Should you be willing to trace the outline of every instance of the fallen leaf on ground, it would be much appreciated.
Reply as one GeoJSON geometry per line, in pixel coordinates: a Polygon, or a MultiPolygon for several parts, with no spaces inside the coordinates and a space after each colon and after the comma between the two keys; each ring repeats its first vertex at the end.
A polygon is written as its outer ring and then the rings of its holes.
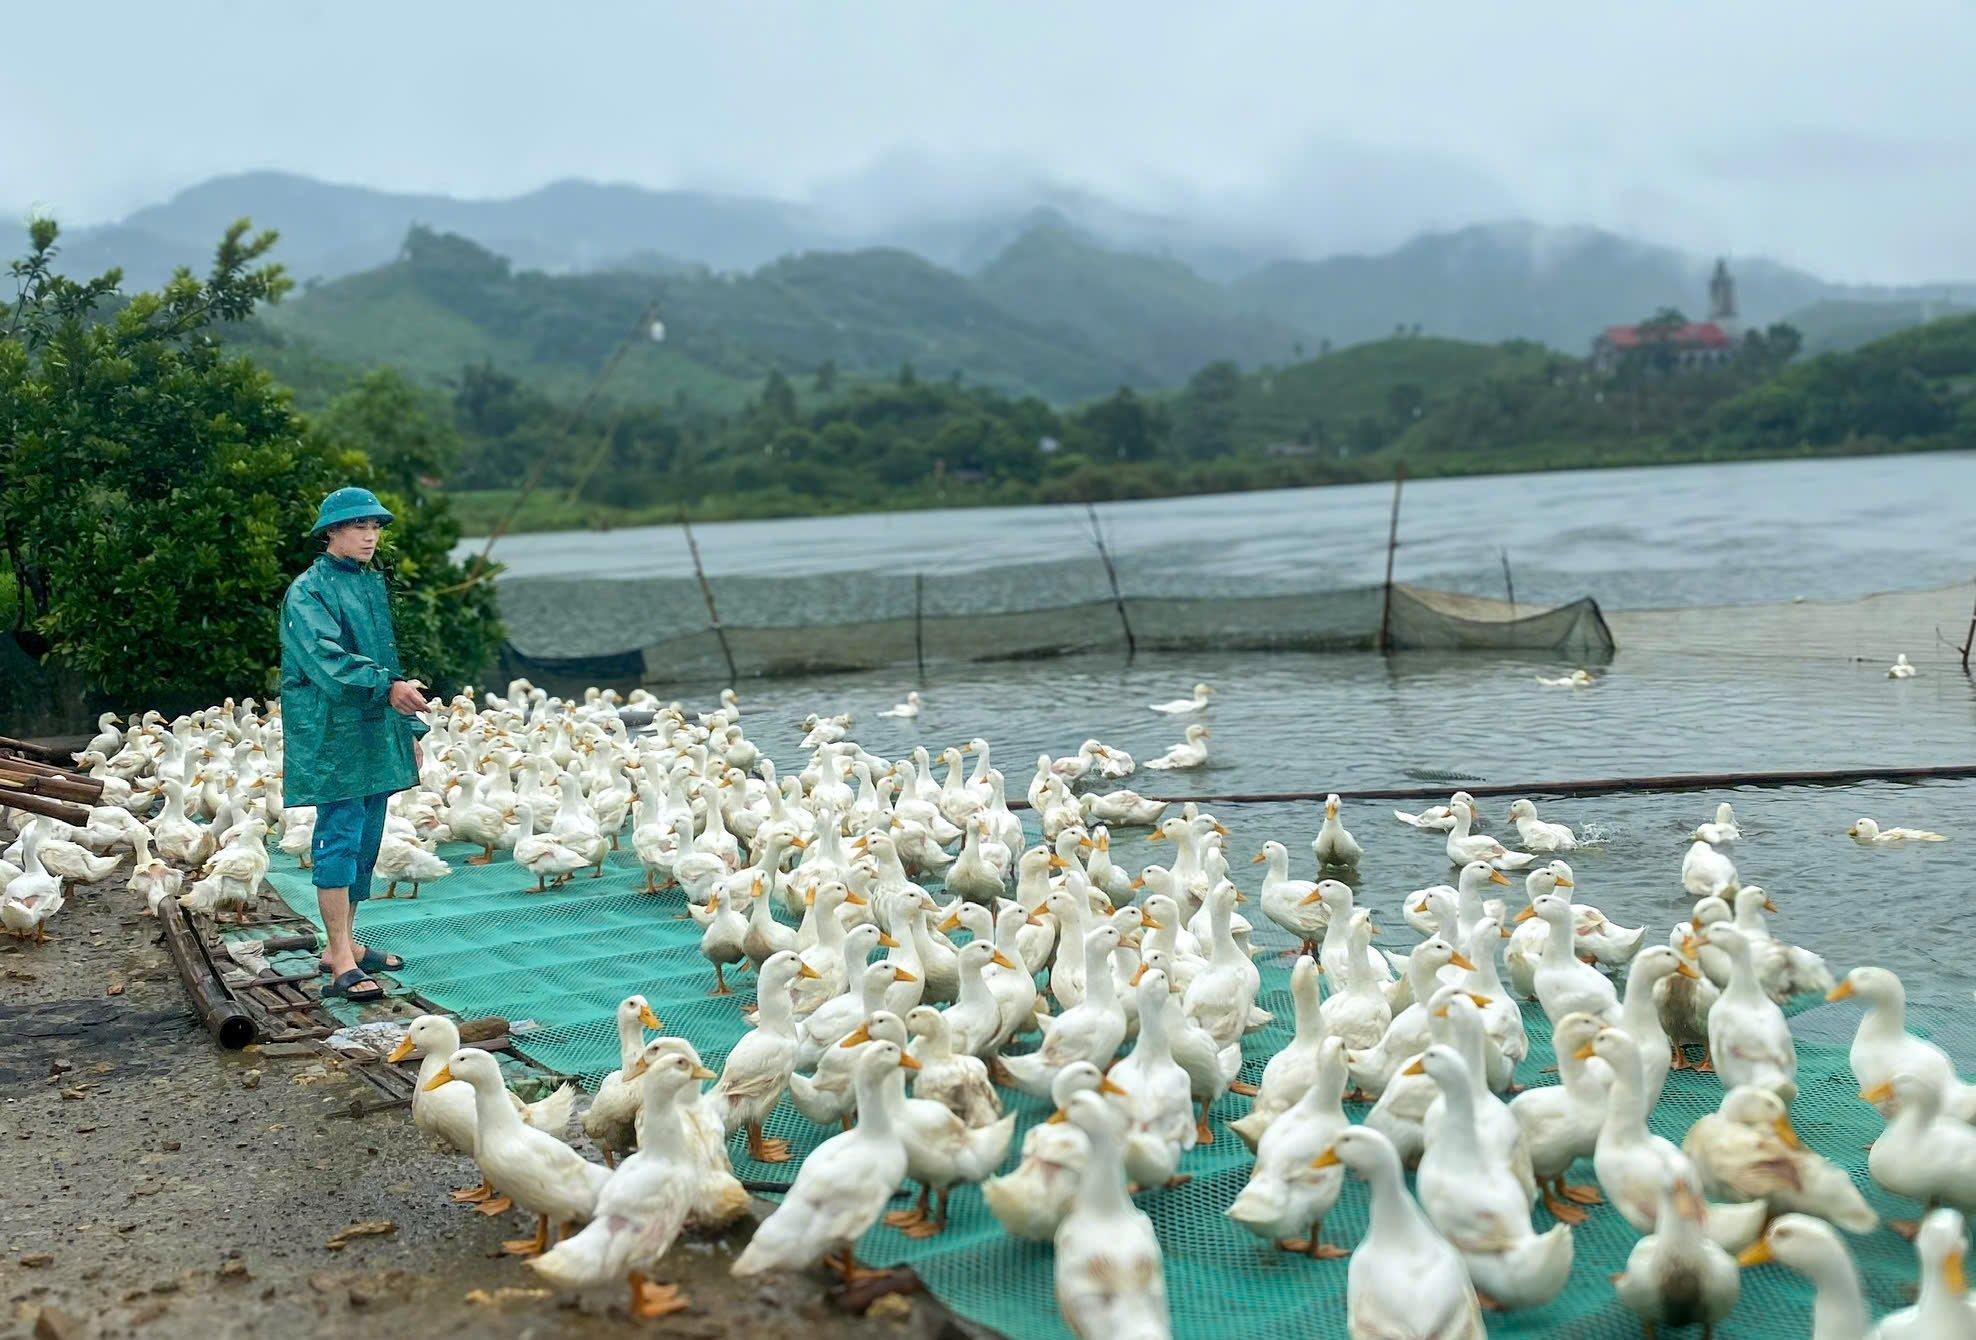
{"type": "Polygon", "coordinates": [[[397,1226],[394,1220],[365,1221],[350,1225],[340,1230],[325,1242],[326,1249],[340,1251],[352,1241],[362,1237],[387,1235],[395,1233],[397,1226]]]}
{"type": "Polygon", "coordinates": [[[526,1288],[511,1286],[502,1286],[491,1291],[477,1287],[464,1296],[464,1302],[483,1305],[503,1306],[508,1304],[543,1300],[552,1296],[551,1290],[544,1288],[526,1288]]]}

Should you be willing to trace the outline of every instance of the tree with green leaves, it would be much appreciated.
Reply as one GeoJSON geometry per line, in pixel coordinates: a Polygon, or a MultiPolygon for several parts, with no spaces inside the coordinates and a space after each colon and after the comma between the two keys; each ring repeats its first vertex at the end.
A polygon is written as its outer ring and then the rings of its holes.
{"type": "MultiPolygon", "coordinates": [[[[276,681],[278,594],[316,549],[308,534],[319,498],[341,484],[373,486],[401,520],[389,533],[399,560],[394,600],[429,607],[436,636],[419,657],[406,647],[407,670],[436,683],[463,671],[460,653],[484,658],[492,644],[436,645],[461,594],[439,595],[462,575],[445,554],[456,534],[443,512],[394,487],[369,458],[370,432],[312,430],[269,374],[224,348],[221,333],[290,287],[279,265],[263,262],[276,237],[240,221],[226,231],[203,281],[182,268],[159,292],[122,295],[117,269],[81,283],[56,272],[58,225],[40,218],[30,224],[28,255],[9,266],[17,293],[0,315],[0,554],[17,590],[12,635],[27,654],[79,671],[100,694],[126,702],[166,692],[268,692],[276,681]]],[[[402,470],[417,470],[431,442],[400,441],[402,470]]],[[[483,628],[495,630],[490,594],[464,597],[484,612],[483,628]]],[[[401,630],[419,621],[400,614],[401,630]]]]}

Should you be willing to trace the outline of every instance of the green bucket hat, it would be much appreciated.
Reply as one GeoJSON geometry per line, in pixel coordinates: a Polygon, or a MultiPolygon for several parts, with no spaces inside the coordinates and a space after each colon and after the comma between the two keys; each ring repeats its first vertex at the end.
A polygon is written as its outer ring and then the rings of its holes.
{"type": "Polygon", "coordinates": [[[395,519],[371,490],[355,486],[348,486],[331,492],[322,502],[311,535],[319,535],[330,527],[341,523],[375,517],[381,524],[389,524],[395,519]]]}

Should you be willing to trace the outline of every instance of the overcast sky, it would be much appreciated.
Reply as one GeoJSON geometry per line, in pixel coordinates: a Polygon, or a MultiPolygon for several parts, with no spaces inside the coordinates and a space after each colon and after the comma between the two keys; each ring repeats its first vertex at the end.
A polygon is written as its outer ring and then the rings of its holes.
{"type": "Polygon", "coordinates": [[[37,7],[34,29],[12,34],[41,55],[0,64],[0,208],[47,207],[72,224],[109,220],[213,174],[268,167],[393,189],[504,196],[568,176],[853,202],[878,190],[888,207],[924,209],[1042,177],[1142,208],[1194,214],[1286,245],[1388,247],[1421,228],[1514,217],[1598,225],[1707,252],[1765,253],[1843,280],[1976,279],[1976,5],[1966,0],[1734,0],[1345,2],[914,0],[450,2],[138,0],[37,7]]]}

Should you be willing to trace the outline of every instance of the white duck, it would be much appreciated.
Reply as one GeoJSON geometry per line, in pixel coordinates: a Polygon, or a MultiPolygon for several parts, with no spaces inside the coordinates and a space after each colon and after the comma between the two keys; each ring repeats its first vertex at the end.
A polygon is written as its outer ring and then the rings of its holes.
{"type": "Polygon", "coordinates": [[[1061,1069],[1051,1088],[1057,1111],[1047,1120],[1033,1125],[1024,1136],[1017,1169],[1003,1176],[989,1179],[982,1186],[983,1198],[993,1216],[1012,1237],[1032,1241],[1050,1241],[1069,1210],[1089,1155],[1089,1143],[1082,1129],[1068,1121],[1065,1112],[1073,1094],[1086,1091],[1119,1092],[1094,1064],[1077,1061],[1061,1069]]]}
{"type": "Polygon", "coordinates": [[[857,1239],[877,1222],[906,1173],[907,1156],[884,1091],[889,1074],[898,1068],[916,1069],[918,1064],[895,1043],[875,1040],[860,1049],[855,1077],[859,1118],[855,1126],[823,1142],[801,1163],[794,1182],[781,1204],[760,1224],[731,1271],[742,1278],[780,1269],[804,1269],[828,1259],[848,1284],[856,1278],[854,1251],[857,1239]]]}
{"type": "MultiPolygon", "coordinates": [[[[1215,689],[1205,683],[1196,683],[1189,698],[1178,699],[1149,705],[1150,710],[1167,715],[1187,715],[1197,713],[1208,708],[1215,689]]],[[[114,752],[114,748],[106,752],[114,752]]]]}
{"type": "Polygon", "coordinates": [[[1425,1340],[1486,1340],[1478,1299],[1461,1255],[1436,1229],[1407,1193],[1398,1157],[1390,1142],[1377,1132],[1356,1126],[1338,1134],[1330,1147],[1313,1161],[1316,1168],[1345,1164],[1371,1187],[1369,1226],[1350,1262],[1347,1287],[1347,1329],[1357,1337],[1416,1337],[1425,1340]]]}
{"type": "MultiPolygon", "coordinates": [[[[456,1024],[445,1016],[425,1015],[414,1019],[404,1037],[386,1059],[394,1063],[416,1056],[422,1058],[412,1098],[411,1113],[415,1126],[441,1148],[471,1156],[476,1145],[476,1100],[473,1088],[465,1083],[433,1084],[435,1078],[462,1044],[456,1024]]],[[[509,1100],[525,1124],[562,1139],[572,1113],[576,1092],[572,1085],[564,1084],[548,1097],[528,1105],[510,1092],[509,1100]]],[[[451,1199],[460,1203],[487,1204],[494,1192],[484,1177],[479,1187],[452,1192],[451,1199]]]]}
{"type": "Polygon", "coordinates": [[[1350,947],[1345,962],[1345,982],[1342,991],[1335,987],[1319,1008],[1324,1033],[1341,1039],[1347,1047],[1361,1050],[1377,1045],[1392,1021],[1392,1008],[1368,957],[1374,931],[1368,910],[1356,909],[1345,924],[1350,947]]]}
{"type": "Polygon", "coordinates": [[[1312,845],[1320,869],[1331,866],[1356,866],[1363,855],[1361,846],[1344,827],[1340,819],[1340,797],[1333,792],[1326,797],[1323,823],[1312,845]]]}
{"type": "Polygon", "coordinates": [[[380,897],[387,899],[396,898],[397,885],[402,882],[410,883],[412,891],[407,897],[414,900],[418,897],[421,884],[451,875],[451,867],[445,860],[415,843],[398,837],[387,837],[381,844],[374,872],[386,881],[387,887],[380,897]]]}
{"type": "Polygon", "coordinates": [[[1518,799],[1511,804],[1507,815],[1518,830],[1520,845],[1531,852],[1548,853],[1571,851],[1577,846],[1577,838],[1568,825],[1540,820],[1533,802],[1527,799],[1518,799]]]}
{"type": "Polygon", "coordinates": [[[1744,1087],[1729,1090],[1718,1111],[1699,1118],[1689,1129],[1680,1146],[1697,1167],[1705,1192],[1722,1201],[1763,1201],[1772,1215],[1793,1212],[1815,1215],[1856,1234],[1870,1233],[1880,1221],[1845,1171],[1804,1146],[1790,1122],[1784,1104],[1769,1090],[1744,1087]]]}
{"type": "Polygon", "coordinates": [[[1503,1308],[1535,1307],[1558,1295],[1567,1281],[1574,1253],[1570,1226],[1561,1222],[1539,1236],[1530,1223],[1528,1197],[1516,1173],[1487,1146],[1478,1125],[1474,1098],[1477,1080],[1455,1048],[1438,1043],[1428,1048],[1420,1063],[1438,1084],[1445,1115],[1434,1125],[1420,1164],[1417,1183],[1421,1206],[1434,1226],[1460,1251],[1479,1298],[1503,1308]]]}
{"type": "Polygon", "coordinates": [[[177,897],[182,888],[183,874],[161,858],[151,854],[149,829],[142,829],[136,840],[133,856],[133,867],[127,883],[131,892],[144,899],[148,914],[156,916],[163,902],[177,897]]]}
{"type": "Polygon", "coordinates": [[[1159,823],[1169,802],[1146,798],[1129,789],[1104,794],[1084,796],[1079,802],[1086,819],[1100,821],[1115,827],[1151,827],[1159,823]]]}
{"type": "MultiPolygon", "coordinates": [[[[1909,1033],[1905,1027],[1905,989],[1899,977],[1890,970],[1870,965],[1853,969],[1826,996],[1832,1002],[1857,997],[1866,1008],[1848,1054],[1852,1070],[1860,1090],[1874,1089],[1901,1072],[1912,1073],[1936,1084],[1944,1094],[1944,1109],[1957,1120],[1976,1123],[1976,1086],[1962,1082],[1949,1056],[1938,1045],[1909,1033]]],[[[1883,1116],[1891,1117],[1897,1110],[1890,1097],[1878,1105],[1883,1116]]]]}
{"type": "Polygon", "coordinates": [[[1582,1011],[1615,1023],[1620,1019],[1617,992],[1610,980],[1575,955],[1573,914],[1570,903],[1555,894],[1538,894],[1518,916],[1518,920],[1540,918],[1550,931],[1532,981],[1538,1001],[1553,1024],[1569,1013],[1582,1011]]]}
{"type": "Polygon", "coordinates": [[[1060,1311],[1071,1331],[1082,1340],[1167,1340],[1171,1335],[1160,1246],[1150,1221],[1128,1198],[1123,1157],[1124,1113],[1094,1092],[1072,1093],[1068,1117],[1084,1131],[1091,1150],[1072,1207],[1055,1233],[1055,1293],[1060,1311]]]}
{"type": "Polygon", "coordinates": [[[686,1223],[695,1201],[696,1175],[679,1105],[693,1083],[712,1074],[681,1053],[663,1054],[647,1064],[641,1055],[639,1076],[645,1143],[609,1178],[597,1196],[593,1222],[529,1263],[540,1274],[563,1287],[580,1288],[625,1278],[631,1290],[630,1311],[635,1318],[649,1319],[685,1309],[690,1303],[675,1286],[652,1285],[644,1276],[668,1252],[686,1223]]]}
{"type": "Polygon", "coordinates": [[[534,806],[523,800],[515,805],[518,823],[513,846],[514,861],[536,877],[537,883],[529,892],[546,892],[552,880],[558,886],[567,883],[576,871],[585,868],[588,862],[583,854],[565,844],[553,834],[536,834],[534,806]]]}
{"type": "Polygon", "coordinates": [[[1252,960],[1238,947],[1232,935],[1231,922],[1237,893],[1233,885],[1223,881],[1211,891],[1206,905],[1211,919],[1212,941],[1208,966],[1197,974],[1185,993],[1182,1007],[1221,1047],[1238,1043],[1251,1024],[1251,1014],[1261,977],[1252,960]]]}
{"type": "Polygon", "coordinates": [[[1193,724],[1186,728],[1183,741],[1172,746],[1163,754],[1146,762],[1145,767],[1156,770],[1189,770],[1205,766],[1208,761],[1207,739],[1211,738],[1211,732],[1207,726],[1193,724]]]}
{"type": "Polygon", "coordinates": [[[1860,817],[1846,832],[1861,847],[1884,848],[1901,846],[1911,842],[1935,843],[1948,841],[1946,836],[1932,831],[1901,827],[1882,828],[1873,818],[1860,817]]]}
{"type": "Polygon", "coordinates": [[[1725,1087],[1755,1086],[1771,1090],[1788,1104],[1796,1095],[1796,1052],[1789,1026],[1778,1006],[1765,994],[1758,979],[1748,939],[1731,925],[1718,923],[1708,928],[1708,941],[1728,953],[1732,964],[1731,977],[1709,1014],[1710,1055],[1725,1087]]]}
{"type": "Polygon", "coordinates": [[[1938,1208],[1926,1215],[1914,1239],[1920,1272],[1919,1296],[1914,1305],[1888,1314],[1870,1334],[1867,1340],[1968,1340],[1976,1335],[1976,1301],[1970,1297],[1966,1269],[1967,1236],[1964,1216],[1954,1209],[1938,1208]]]}
{"type": "Polygon", "coordinates": [[[1683,887],[1695,898],[1711,896],[1721,897],[1734,892],[1739,883],[1736,869],[1732,861],[1708,843],[1698,840],[1692,844],[1683,858],[1681,873],[1683,887]]]}
{"type": "Polygon", "coordinates": [[[1909,661],[1905,653],[1898,653],[1894,662],[1886,672],[1886,677],[1897,679],[1911,678],[1919,672],[1909,661]]]}
{"type": "Polygon", "coordinates": [[[1125,1092],[1116,1098],[1129,1117],[1123,1137],[1126,1168],[1133,1181],[1143,1187],[1174,1186],[1182,1153],[1196,1146],[1198,1134],[1195,1124],[1189,1075],[1174,1059],[1169,1033],[1169,1014],[1165,1006],[1170,989],[1164,972],[1141,966],[1135,984],[1139,1007],[1140,1029],[1133,1050],[1112,1067],[1109,1078],[1125,1092]]]}
{"type": "Polygon", "coordinates": [[[1290,988],[1295,1014],[1295,1031],[1291,1041],[1268,1059],[1250,1114],[1229,1125],[1253,1152],[1272,1123],[1299,1101],[1314,1080],[1326,1032],[1321,1010],[1317,963],[1307,954],[1299,956],[1290,973],[1290,988]]]}
{"type": "Polygon", "coordinates": [[[62,879],[44,870],[38,857],[42,840],[41,820],[29,824],[22,836],[21,872],[9,881],[0,897],[0,923],[17,939],[33,938],[38,944],[48,941],[45,922],[61,909],[65,902],[62,879]]]}
{"type": "Polygon", "coordinates": [[[1456,791],[1447,805],[1434,806],[1417,813],[1409,813],[1397,810],[1393,811],[1395,819],[1411,827],[1439,831],[1447,831],[1453,828],[1457,821],[1453,806],[1464,803],[1470,808],[1471,822],[1480,817],[1473,796],[1465,791],[1456,791]]]}
{"type": "Polygon", "coordinates": [[[535,1239],[506,1243],[509,1253],[537,1257],[548,1247],[551,1220],[563,1226],[564,1237],[570,1225],[592,1219],[598,1195],[610,1177],[609,1169],[590,1163],[559,1138],[526,1125],[515,1110],[496,1060],[483,1050],[466,1047],[454,1052],[428,1083],[434,1090],[456,1078],[470,1084],[474,1090],[476,1131],[474,1157],[486,1182],[520,1209],[538,1216],[535,1239]]]}
{"type": "Polygon", "coordinates": [[[1718,803],[1713,821],[1700,824],[1691,836],[1695,840],[1717,846],[1732,844],[1740,840],[1742,835],[1730,802],[1718,803]]]}
{"type": "Polygon", "coordinates": [[[619,1043],[620,1067],[606,1075],[581,1119],[582,1128],[603,1153],[607,1168],[615,1165],[616,1157],[636,1149],[636,1117],[642,1102],[637,1088],[625,1078],[625,1072],[633,1066],[644,1046],[644,1028],[658,1030],[664,1026],[643,995],[633,994],[624,998],[614,1010],[619,1043]]]}
{"type": "Polygon", "coordinates": [[[904,1019],[909,1034],[921,1040],[916,1058],[921,1067],[912,1084],[913,1097],[942,1103],[972,1129],[991,1126],[1002,1117],[1002,1106],[983,1062],[978,1057],[954,1051],[946,1019],[934,1006],[921,1004],[910,1009],[904,1019]]]}
{"type": "Polygon", "coordinates": [[[1976,1210],[1976,1128],[1943,1114],[1941,1088],[1934,1080],[1904,1071],[1859,1094],[1862,1100],[1877,1106],[1891,1099],[1897,1110],[1868,1153],[1868,1171],[1877,1184],[1894,1195],[1931,1205],[1946,1204],[1965,1211],[1976,1210]]]}
{"type": "Polygon", "coordinates": [[[1661,1022],[1661,984],[1675,977],[1697,986],[1705,981],[1699,971],[1670,946],[1651,946],[1636,956],[1628,972],[1618,1025],[1633,1040],[1641,1059],[1643,1096],[1649,1111],[1657,1105],[1676,1049],[1661,1022]]]}
{"type": "Polygon", "coordinates": [[[1320,1241],[1322,1224],[1342,1190],[1342,1167],[1314,1167],[1315,1159],[1350,1127],[1340,1103],[1347,1078],[1341,1040],[1327,1037],[1320,1046],[1312,1080],[1292,1105],[1262,1133],[1249,1179],[1226,1211],[1228,1217],[1283,1251],[1306,1254],[1314,1259],[1334,1259],[1348,1255],[1346,1249],[1320,1241]]]}
{"type": "MultiPolygon", "coordinates": [[[[1589,1050],[1611,1068],[1614,1078],[1593,1158],[1594,1171],[1605,1198],[1637,1232],[1651,1233],[1660,1212],[1659,1195],[1688,1161],[1672,1143],[1646,1129],[1646,1110],[1641,1098],[1639,1051],[1620,1029],[1606,1027],[1580,1055],[1583,1060],[1589,1050]]],[[[1707,1231],[1710,1239],[1731,1250],[1740,1250],[1756,1239],[1768,1214],[1761,1202],[1744,1205],[1716,1205],[1707,1207],[1707,1231]]]]}
{"type": "Polygon", "coordinates": [[[1812,1324],[1809,1340],[1860,1340],[1868,1334],[1868,1313],[1852,1257],[1836,1231],[1826,1222],[1805,1215],[1785,1214],[1772,1221],[1761,1240],[1744,1250],[1738,1258],[1739,1267],[1749,1268],[1776,1262],[1810,1279],[1814,1289],[1812,1324]]]}
{"type": "MultiPolygon", "coordinates": [[[[689,914],[704,927],[698,946],[700,952],[715,969],[716,986],[710,995],[728,995],[733,990],[724,980],[724,968],[740,962],[747,957],[744,945],[750,924],[737,907],[735,896],[725,896],[717,889],[709,893],[706,903],[698,907],[688,904],[689,914]]],[[[753,886],[758,896],[762,886],[758,880],[753,886]]],[[[767,899],[759,896],[752,901],[767,903],[767,899]]]]}
{"type": "Polygon", "coordinates": [[[1662,1327],[1677,1328],[1700,1324],[1706,1334],[1733,1309],[1741,1290],[1737,1261],[1706,1235],[1707,1212],[1694,1171],[1686,1158],[1676,1153],[1668,1175],[1658,1189],[1654,1228],[1630,1251],[1625,1270],[1612,1281],[1620,1301],[1639,1318],[1650,1333],[1662,1327]]]}
{"type": "Polygon", "coordinates": [[[791,1001],[793,982],[811,971],[792,950],[777,951],[761,965],[758,976],[758,1004],[754,1029],[742,1037],[729,1053],[719,1079],[702,1101],[718,1114],[727,1133],[745,1128],[748,1155],[759,1162],[779,1163],[791,1158],[787,1141],[763,1135],[762,1124],[785,1091],[794,1067],[797,1039],[791,1001]]]}
{"type": "Polygon", "coordinates": [[[1456,819],[1445,844],[1446,854],[1451,864],[1458,868],[1476,860],[1484,861],[1498,869],[1513,870],[1526,868],[1538,859],[1533,853],[1511,850],[1492,837],[1472,833],[1473,813],[1467,804],[1457,801],[1451,806],[1456,819]]]}
{"type": "Polygon", "coordinates": [[[1593,1156],[1614,1076],[1605,1061],[1583,1054],[1604,1026],[1595,1016],[1576,1012],[1559,1021],[1553,1038],[1561,1084],[1527,1089],[1510,1100],[1509,1110],[1519,1123],[1545,1207],[1559,1222],[1577,1224],[1589,1217],[1581,1206],[1601,1204],[1603,1198],[1595,1187],[1569,1185],[1565,1178],[1574,1161],[1593,1156]]]}
{"type": "MultiPolygon", "coordinates": [[[[1045,1023],[1044,1041],[1036,1053],[1001,1058],[1010,1081],[1023,1091],[1039,1097],[1049,1095],[1057,1070],[1079,1059],[1108,1067],[1126,1033],[1126,1015],[1115,991],[1109,960],[1121,937],[1117,927],[1105,921],[1084,937],[1087,967],[1085,996],[1078,1004],[1045,1023]]],[[[963,950],[964,964],[972,943],[963,950]]],[[[989,998],[989,1009],[994,1010],[993,997],[989,998]]]]}
{"type": "Polygon", "coordinates": [[[929,1097],[905,1097],[901,1077],[894,1075],[886,1080],[884,1100],[891,1106],[893,1122],[907,1153],[907,1176],[921,1184],[920,1201],[915,1208],[885,1214],[884,1223],[916,1238],[932,1237],[946,1230],[951,1187],[960,1182],[976,1184],[986,1179],[1002,1161],[1013,1134],[1016,1117],[1010,1113],[985,1126],[972,1127],[944,1103],[929,1097]]]}
{"type": "Polygon", "coordinates": [[[1412,1002],[1394,1016],[1390,1025],[1372,1048],[1347,1050],[1347,1060],[1352,1079],[1361,1093],[1378,1095],[1407,1061],[1423,1052],[1430,1040],[1430,1021],[1441,968],[1452,965],[1468,972],[1475,965],[1444,937],[1437,935],[1417,946],[1408,959],[1408,984],[1412,1002]]]}
{"type": "Polygon", "coordinates": [[[908,693],[905,700],[891,708],[879,713],[880,717],[910,720],[917,719],[921,713],[923,702],[920,694],[915,690],[908,693]]]}

